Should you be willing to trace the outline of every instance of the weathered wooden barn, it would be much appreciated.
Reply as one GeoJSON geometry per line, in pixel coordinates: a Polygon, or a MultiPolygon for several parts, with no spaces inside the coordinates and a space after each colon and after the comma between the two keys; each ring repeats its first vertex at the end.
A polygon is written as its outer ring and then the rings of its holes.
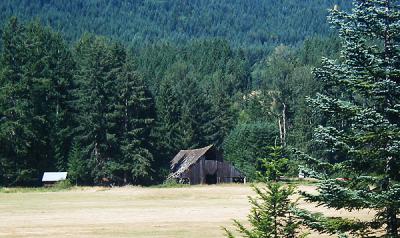
{"type": "Polygon", "coordinates": [[[180,182],[194,185],[197,184],[214,184],[221,183],[244,182],[244,176],[229,163],[224,161],[221,153],[212,145],[203,148],[190,150],[182,150],[171,160],[171,173],[169,177],[176,179],[180,182]]]}

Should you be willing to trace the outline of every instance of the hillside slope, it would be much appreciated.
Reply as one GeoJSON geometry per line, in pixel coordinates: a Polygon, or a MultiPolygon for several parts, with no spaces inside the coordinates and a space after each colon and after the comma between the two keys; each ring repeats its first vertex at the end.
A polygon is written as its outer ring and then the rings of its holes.
{"type": "Polygon", "coordinates": [[[280,0],[253,0],[249,1],[237,0],[141,0],[61,0],[57,1],[43,0],[1,0],[0,5],[0,23],[4,23],[11,16],[17,16],[25,20],[30,20],[36,18],[62,32],[69,41],[73,41],[79,38],[83,32],[89,32],[114,38],[130,44],[141,44],[163,39],[175,42],[180,42],[197,38],[217,37],[226,39],[235,46],[264,48],[277,43],[295,44],[312,35],[326,35],[330,29],[326,23],[327,9],[338,3],[343,8],[349,7],[349,1],[343,0],[280,0]]]}

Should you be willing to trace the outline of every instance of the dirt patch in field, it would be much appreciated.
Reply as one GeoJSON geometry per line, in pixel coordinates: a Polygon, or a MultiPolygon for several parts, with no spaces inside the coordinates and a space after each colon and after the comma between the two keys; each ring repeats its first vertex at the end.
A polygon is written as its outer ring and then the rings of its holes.
{"type": "MultiPolygon", "coordinates": [[[[232,219],[245,221],[249,210],[249,206],[247,197],[254,194],[250,187],[245,185],[221,185],[217,186],[198,186],[179,188],[150,188],[130,187],[107,189],[96,188],[80,189],[62,192],[0,193],[0,237],[122,237],[158,237],[162,238],[183,237],[199,238],[212,237],[225,237],[221,227],[231,228],[232,219]]],[[[364,211],[356,213],[351,213],[326,209],[301,202],[301,207],[327,214],[348,217],[369,218],[374,215],[364,211]]],[[[315,188],[311,186],[301,186],[300,189],[312,192],[315,188]]],[[[329,237],[319,235],[313,237],[329,237]]]]}

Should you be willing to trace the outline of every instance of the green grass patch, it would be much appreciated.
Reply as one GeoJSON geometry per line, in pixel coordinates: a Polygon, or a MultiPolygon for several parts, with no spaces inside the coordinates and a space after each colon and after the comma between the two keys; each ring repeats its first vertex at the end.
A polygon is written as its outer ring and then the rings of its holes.
{"type": "Polygon", "coordinates": [[[69,190],[73,187],[69,181],[67,180],[56,183],[52,186],[48,187],[12,187],[8,188],[4,187],[0,187],[0,193],[22,193],[41,192],[57,192],[62,191],[69,190]]]}
{"type": "Polygon", "coordinates": [[[188,184],[183,184],[179,183],[174,179],[169,179],[167,180],[163,183],[158,185],[154,185],[150,187],[152,188],[179,188],[191,186],[188,184]]]}

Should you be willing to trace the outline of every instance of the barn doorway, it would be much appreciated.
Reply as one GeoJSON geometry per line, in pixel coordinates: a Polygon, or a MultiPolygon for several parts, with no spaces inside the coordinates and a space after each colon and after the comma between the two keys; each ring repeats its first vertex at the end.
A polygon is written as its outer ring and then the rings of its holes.
{"type": "Polygon", "coordinates": [[[214,174],[210,174],[206,175],[206,179],[205,180],[206,184],[210,185],[213,184],[217,184],[217,175],[216,173],[214,174]]]}

